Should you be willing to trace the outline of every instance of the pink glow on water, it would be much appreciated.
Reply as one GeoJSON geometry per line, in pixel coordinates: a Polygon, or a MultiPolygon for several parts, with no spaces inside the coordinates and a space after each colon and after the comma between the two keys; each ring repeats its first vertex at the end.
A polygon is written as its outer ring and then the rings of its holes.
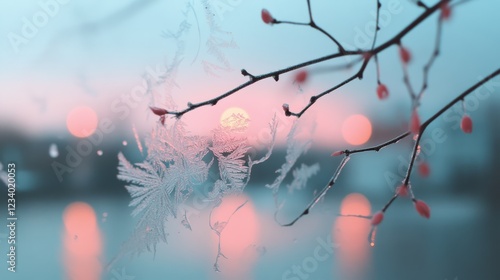
{"type": "MultiPolygon", "coordinates": [[[[333,228],[333,237],[334,243],[339,244],[337,259],[337,264],[336,273],[340,271],[341,279],[366,279],[365,273],[369,258],[369,245],[367,239],[370,229],[370,220],[358,218],[340,217],[336,219],[333,228]]],[[[344,215],[349,214],[366,215],[370,215],[371,211],[371,206],[366,197],[360,194],[355,193],[349,195],[344,198],[341,204],[340,213],[344,215]]]]}
{"type": "MultiPolygon", "coordinates": [[[[221,236],[221,251],[228,259],[220,258],[219,263],[222,273],[230,279],[246,279],[258,254],[255,251],[255,245],[259,246],[260,238],[260,229],[257,214],[252,202],[248,201],[245,205],[236,212],[222,231],[221,236]]],[[[241,195],[239,196],[230,196],[223,199],[221,205],[212,212],[212,225],[217,221],[226,221],[233,212],[243,203],[250,198],[241,195]]],[[[213,235],[214,249],[215,255],[217,250],[217,244],[218,240],[215,232],[213,235]]]]}
{"type": "Polygon", "coordinates": [[[63,216],[64,229],[63,240],[63,261],[65,265],[67,277],[72,280],[99,280],[101,275],[102,267],[99,259],[102,251],[102,244],[100,231],[97,224],[96,215],[92,207],[86,203],[80,202],[71,203],[64,211],[63,216]]]}

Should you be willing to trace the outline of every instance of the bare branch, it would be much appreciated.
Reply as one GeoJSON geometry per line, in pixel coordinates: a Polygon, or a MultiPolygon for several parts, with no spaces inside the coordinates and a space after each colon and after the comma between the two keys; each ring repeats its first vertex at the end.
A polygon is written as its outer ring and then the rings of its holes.
{"type": "MultiPolygon", "coordinates": [[[[341,57],[366,54],[367,52],[362,50],[349,51],[345,50],[301,63],[285,68],[260,75],[253,75],[243,69],[242,74],[249,77],[250,80],[212,99],[197,103],[189,103],[189,106],[183,110],[179,111],[170,111],[167,113],[173,115],[178,118],[179,118],[186,113],[201,107],[211,105],[215,105],[222,99],[226,98],[239,91],[257,82],[271,77],[277,81],[278,81],[280,75],[287,73],[300,68],[341,57]]],[[[389,47],[400,42],[402,38],[440,8],[441,4],[449,0],[442,0],[433,6],[426,9],[423,13],[407,26],[392,38],[368,52],[370,55],[366,56],[364,63],[357,75],[350,78],[339,85],[332,88],[322,93],[317,95],[315,99],[331,92],[349,82],[353,80],[357,77],[362,78],[364,70],[371,57],[383,51],[389,47]]],[[[295,116],[299,117],[315,102],[313,102],[308,105],[300,112],[295,114],[295,116]]]]}

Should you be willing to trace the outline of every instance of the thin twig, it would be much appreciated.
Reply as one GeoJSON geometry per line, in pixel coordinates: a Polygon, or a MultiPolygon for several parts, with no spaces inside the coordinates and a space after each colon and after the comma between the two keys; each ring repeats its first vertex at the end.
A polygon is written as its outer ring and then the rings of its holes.
{"type": "Polygon", "coordinates": [[[429,71],[440,52],[441,37],[442,31],[443,20],[442,17],[438,17],[437,29],[435,43],[434,49],[429,60],[425,66],[423,68],[423,80],[421,88],[416,98],[418,102],[419,99],[420,100],[425,90],[427,89],[428,85],[428,81],[429,71]]]}
{"type": "Polygon", "coordinates": [[[360,56],[356,59],[347,63],[339,65],[327,66],[319,66],[311,69],[309,72],[311,75],[315,74],[330,73],[341,70],[348,70],[352,68],[354,66],[363,61],[364,61],[364,58],[360,56]]]}
{"type": "MultiPolygon", "coordinates": [[[[296,223],[299,219],[308,214],[311,209],[313,208],[335,183],[350,157],[351,154],[372,151],[377,151],[389,145],[397,143],[400,140],[411,134],[408,131],[394,138],[379,145],[368,148],[356,150],[344,150],[345,155],[329,182],[319,194],[311,201],[303,212],[291,222],[287,224],[280,224],[283,226],[291,226],[296,223]]],[[[490,80],[494,77],[500,74],[500,68],[471,87],[454,99],[421,125],[419,133],[412,151],[412,155],[410,163],[408,167],[404,182],[405,185],[409,186],[412,199],[414,200],[415,198],[409,185],[410,175],[416,158],[418,146],[422,135],[426,128],[430,124],[441,115],[459,101],[463,100],[466,96],[474,91],[479,87],[490,80]]],[[[381,210],[385,212],[389,207],[398,197],[398,193],[396,192],[381,210]]]]}
{"type": "Polygon", "coordinates": [[[411,84],[408,71],[408,67],[406,63],[404,62],[402,62],[403,76],[403,81],[407,89],[409,94],[412,101],[416,99],[416,95],[411,84]]]}
{"type": "Polygon", "coordinates": [[[278,223],[282,226],[286,227],[291,226],[297,222],[300,218],[308,214],[311,209],[323,198],[328,191],[335,183],[338,177],[349,160],[350,158],[347,156],[345,156],[340,163],[338,167],[328,183],[322,190],[322,191],[317,194],[301,214],[289,223],[285,224],[278,223]]]}
{"type": "Polygon", "coordinates": [[[351,214],[339,214],[336,216],[341,217],[350,217],[357,218],[368,219],[372,219],[372,216],[371,215],[367,216],[365,215],[351,214]]]}
{"type": "MultiPolygon", "coordinates": [[[[269,78],[273,78],[277,81],[281,75],[303,67],[334,59],[347,56],[362,55],[366,53],[366,51],[360,50],[350,51],[346,50],[344,51],[331,54],[301,63],[285,68],[260,75],[252,75],[243,69],[242,74],[249,77],[249,81],[245,82],[234,88],[214,98],[198,103],[189,103],[189,106],[183,110],[179,111],[170,111],[167,113],[178,118],[182,117],[184,114],[203,106],[214,105],[222,99],[226,98],[239,91],[261,80],[269,78]]],[[[392,38],[370,51],[368,52],[372,55],[365,59],[365,64],[368,63],[370,58],[391,46],[400,42],[403,37],[440,8],[441,3],[448,0],[442,0],[426,10],[412,22],[392,38]]],[[[309,104],[300,112],[302,113],[295,114],[298,118],[313,104],[309,104]]],[[[323,94],[323,95],[328,93],[339,87],[335,87],[323,94]]],[[[358,74],[361,78],[363,73],[358,74]]],[[[366,65],[361,70],[365,70],[366,65]]],[[[357,77],[355,77],[350,80],[353,80],[357,77]]]]}
{"type": "Polygon", "coordinates": [[[379,22],[380,12],[381,5],[380,0],[377,0],[377,4],[376,19],[376,23],[374,36],[371,48],[371,50],[373,50],[375,46],[377,38],[378,31],[380,30],[379,22]]]}
{"type": "Polygon", "coordinates": [[[387,146],[398,143],[401,139],[406,138],[411,133],[408,131],[394,138],[376,146],[361,149],[353,150],[346,150],[343,152],[347,155],[351,155],[356,153],[360,153],[370,151],[374,151],[378,152],[379,151],[387,146]]]}
{"type": "Polygon", "coordinates": [[[311,97],[309,102],[300,112],[296,113],[295,112],[289,111],[289,115],[295,116],[299,118],[320,98],[334,91],[343,86],[356,79],[356,78],[361,79],[364,71],[368,63],[369,59],[365,59],[365,60],[358,72],[353,75],[342,82],[331,88],[326,90],[319,94],[312,96],[311,97]]]}
{"type": "Polygon", "coordinates": [[[310,0],[307,0],[308,11],[309,15],[310,21],[309,25],[313,28],[319,31],[325,35],[329,38],[338,46],[340,54],[341,53],[345,53],[346,50],[344,48],[333,36],[317,25],[314,21],[311,8],[310,0]]]}
{"type": "Polygon", "coordinates": [[[426,4],[419,0],[419,1],[416,2],[416,5],[425,9],[429,9],[429,8],[426,4]]]}
{"type": "MultiPolygon", "coordinates": [[[[411,196],[413,200],[415,199],[409,183],[411,174],[417,154],[418,147],[422,136],[427,127],[435,120],[454,105],[464,99],[468,95],[487,82],[496,76],[500,75],[500,69],[498,69],[492,73],[475,84],[458,96],[437,112],[431,117],[421,125],[417,139],[415,140],[415,144],[413,148],[410,162],[404,179],[403,184],[408,186],[411,192],[411,196]]],[[[395,193],[393,197],[389,200],[383,208],[382,211],[386,211],[393,202],[398,196],[398,193],[395,193]]]]}

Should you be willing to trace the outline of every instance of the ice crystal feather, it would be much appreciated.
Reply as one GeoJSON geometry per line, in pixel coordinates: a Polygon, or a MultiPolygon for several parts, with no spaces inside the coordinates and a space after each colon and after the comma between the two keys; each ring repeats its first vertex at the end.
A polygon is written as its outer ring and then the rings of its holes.
{"type": "Polygon", "coordinates": [[[217,159],[221,180],[219,184],[224,183],[227,185],[224,189],[238,192],[242,191],[245,186],[245,180],[248,174],[248,166],[244,165],[246,164],[245,156],[250,148],[247,142],[245,135],[238,133],[233,133],[230,129],[220,128],[214,132],[213,144],[212,144],[211,150],[217,159]]]}
{"type": "Polygon", "coordinates": [[[300,168],[295,168],[293,171],[293,179],[292,183],[287,186],[288,189],[290,193],[291,193],[296,190],[300,190],[306,187],[309,178],[317,174],[317,173],[320,169],[320,167],[318,163],[316,163],[312,165],[301,164],[300,168]]]}
{"type": "MultiPolygon", "coordinates": [[[[268,184],[265,186],[271,189],[276,197],[278,191],[281,184],[295,164],[299,157],[309,149],[313,140],[310,139],[302,142],[295,139],[298,132],[298,127],[300,122],[296,121],[293,125],[290,131],[287,136],[287,148],[285,160],[283,164],[280,169],[276,170],[279,175],[272,184],[268,184]]],[[[315,129],[314,124],[311,129],[311,133],[315,129]]]]}
{"type": "Polygon", "coordinates": [[[131,216],[141,216],[132,239],[142,244],[149,250],[153,249],[161,241],[166,242],[167,235],[163,224],[171,217],[176,218],[179,207],[189,197],[195,186],[206,181],[208,172],[211,162],[207,163],[204,159],[208,152],[208,141],[201,137],[192,136],[187,133],[182,123],[178,121],[170,127],[159,125],[154,129],[151,138],[147,141],[148,155],[145,161],[134,165],[127,161],[121,152],[118,156],[119,160],[119,171],[118,178],[130,184],[125,187],[132,197],[129,206],[135,207],[131,216]]]}
{"type": "Polygon", "coordinates": [[[118,179],[128,182],[126,188],[132,199],[128,206],[134,207],[131,216],[140,217],[132,236],[123,247],[123,251],[140,253],[145,249],[155,252],[157,243],[167,242],[167,233],[165,229],[165,222],[170,218],[175,218],[182,216],[181,222],[186,228],[191,229],[185,212],[179,212],[196,187],[206,182],[209,170],[213,162],[217,162],[220,178],[214,182],[214,186],[207,198],[218,203],[226,194],[241,193],[249,181],[251,169],[255,165],[263,162],[270,157],[274,143],[277,126],[276,117],[270,122],[270,130],[271,138],[266,155],[255,161],[247,157],[249,147],[246,135],[237,130],[221,126],[213,131],[213,135],[211,141],[206,137],[190,135],[181,121],[177,121],[170,125],[157,125],[146,142],[147,156],[143,162],[134,164],[130,163],[123,154],[119,153],[118,179]],[[211,161],[209,152],[213,154],[211,161]]]}

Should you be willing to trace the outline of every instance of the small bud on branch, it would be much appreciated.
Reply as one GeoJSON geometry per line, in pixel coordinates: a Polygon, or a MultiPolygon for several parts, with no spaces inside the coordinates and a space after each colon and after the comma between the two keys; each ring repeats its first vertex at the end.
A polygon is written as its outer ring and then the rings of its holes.
{"type": "Polygon", "coordinates": [[[331,156],[339,156],[344,154],[346,152],[342,150],[341,151],[337,151],[332,153],[331,156]]]}
{"type": "Polygon", "coordinates": [[[466,113],[462,118],[460,126],[463,132],[468,134],[472,133],[473,124],[471,118],[466,113]]]}
{"type": "Polygon", "coordinates": [[[451,8],[448,2],[445,2],[440,5],[441,12],[440,16],[442,20],[449,20],[451,16],[451,8]]]}
{"type": "Polygon", "coordinates": [[[388,97],[389,93],[388,89],[385,84],[379,84],[377,88],[377,95],[380,100],[386,99],[388,97]]]}
{"type": "Polygon", "coordinates": [[[414,200],[414,204],[417,211],[421,216],[426,218],[429,219],[430,217],[430,209],[428,205],[424,202],[421,200],[414,200]]]}
{"type": "Polygon", "coordinates": [[[166,109],[150,106],[151,111],[156,115],[158,116],[162,116],[167,114],[169,112],[166,109]]]}
{"type": "Polygon", "coordinates": [[[295,77],[295,83],[296,81],[299,85],[300,84],[304,83],[307,79],[308,75],[308,72],[306,70],[302,70],[298,72],[295,77]]]}
{"type": "Polygon", "coordinates": [[[399,48],[400,57],[402,61],[404,64],[408,64],[411,60],[411,53],[404,47],[400,45],[399,48]]]}
{"type": "Polygon", "coordinates": [[[273,24],[275,20],[272,16],[268,10],[264,9],[262,9],[261,13],[261,17],[264,23],[269,24],[273,24]]]}
{"type": "Polygon", "coordinates": [[[384,216],[384,213],[381,211],[378,212],[374,215],[373,216],[371,222],[372,225],[375,226],[379,225],[383,220],[384,216]]]}

